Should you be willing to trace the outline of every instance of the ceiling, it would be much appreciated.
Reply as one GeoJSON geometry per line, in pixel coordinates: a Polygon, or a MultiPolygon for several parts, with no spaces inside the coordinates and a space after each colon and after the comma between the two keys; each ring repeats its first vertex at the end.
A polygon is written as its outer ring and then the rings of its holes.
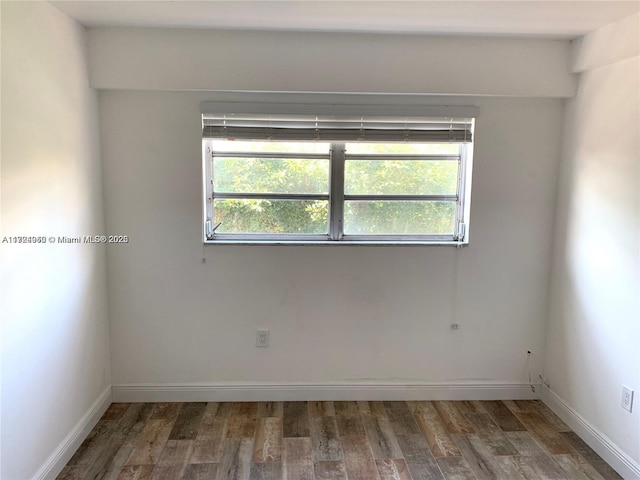
{"type": "Polygon", "coordinates": [[[539,36],[557,38],[575,38],[640,10],[640,1],[537,1],[519,0],[513,1],[459,0],[437,1],[377,1],[361,0],[339,1],[307,1],[303,0],[277,1],[222,0],[198,1],[184,0],[162,1],[131,0],[127,1],[87,1],[51,1],[58,9],[86,26],[140,26],[305,31],[327,31],[434,34],[539,36]]]}

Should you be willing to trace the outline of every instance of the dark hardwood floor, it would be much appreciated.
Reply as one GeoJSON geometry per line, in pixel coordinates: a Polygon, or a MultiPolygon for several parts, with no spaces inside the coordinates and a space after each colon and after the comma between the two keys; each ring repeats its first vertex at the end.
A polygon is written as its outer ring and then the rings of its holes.
{"type": "Polygon", "coordinates": [[[622,478],[541,402],[535,401],[301,402],[229,403],[156,403],[112,404],[61,473],[58,479],[110,479],[131,480],[160,479],[270,480],[275,479],[313,480],[330,479],[361,480],[482,479],[555,479],[606,480],[622,478]]]}

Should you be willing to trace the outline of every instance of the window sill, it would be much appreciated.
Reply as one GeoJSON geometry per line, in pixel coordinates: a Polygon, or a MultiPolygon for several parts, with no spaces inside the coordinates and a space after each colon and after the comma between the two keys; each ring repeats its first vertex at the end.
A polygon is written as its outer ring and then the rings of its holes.
{"type": "Polygon", "coordinates": [[[397,246],[401,247],[408,246],[440,246],[465,247],[469,245],[468,241],[461,242],[453,241],[360,241],[362,240],[354,241],[314,241],[292,240],[205,240],[204,245],[230,245],[279,246],[341,246],[397,246]]]}

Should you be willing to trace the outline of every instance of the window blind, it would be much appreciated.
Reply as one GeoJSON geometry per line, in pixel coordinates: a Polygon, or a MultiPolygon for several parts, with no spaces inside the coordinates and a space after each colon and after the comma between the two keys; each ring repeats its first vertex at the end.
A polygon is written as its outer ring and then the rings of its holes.
{"type": "Polygon", "coordinates": [[[451,142],[471,142],[475,107],[450,107],[442,106],[435,109],[436,115],[418,115],[419,107],[411,108],[409,114],[403,114],[402,109],[381,106],[365,108],[354,106],[355,113],[348,112],[349,106],[334,107],[320,104],[314,112],[314,105],[282,105],[282,111],[278,111],[278,105],[269,104],[267,109],[264,104],[257,104],[254,111],[250,111],[246,104],[226,104],[204,102],[203,106],[202,127],[204,138],[214,138],[244,140],[353,142],[357,141],[384,142],[442,143],[451,142]],[[465,115],[446,115],[451,112],[465,115]],[[365,114],[356,111],[365,110],[365,114]],[[331,110],[335,110],[339,113],[334,114],[331,110]]]}

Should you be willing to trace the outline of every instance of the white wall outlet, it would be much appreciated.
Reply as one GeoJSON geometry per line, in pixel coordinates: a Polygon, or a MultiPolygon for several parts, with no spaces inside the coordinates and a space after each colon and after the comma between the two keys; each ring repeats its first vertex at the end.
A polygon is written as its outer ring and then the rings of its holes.
{"type": "Polygon", "coordinates": [[[622,387],[622,397],[621,406],[625,409],[631,412],[632,410],[634,391],[632,390],[628,387],[624,385],[622,387]]]}
{"type": "Polygon", "coordinates": [[[258,329],[256,335],[256,347],[266,348],[269,344],[269,330],[262,329],[258,329]]]}

